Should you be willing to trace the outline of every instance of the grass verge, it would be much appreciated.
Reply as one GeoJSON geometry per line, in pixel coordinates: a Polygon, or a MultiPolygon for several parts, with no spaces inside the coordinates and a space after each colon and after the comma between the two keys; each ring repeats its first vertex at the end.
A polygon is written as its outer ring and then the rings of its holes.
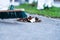
{"type": "Polygon", "coordinates": [[[35,5],[23,4],[19,6],[14,7],[18,9],[20,8],[24,8],[25,10],[25,12],[32,14],[44,15],[44,16],[56,18],[60,18],[60,8],[54,7],[48,9],[40,10],[35,9],[38,7],[35,5]]]}

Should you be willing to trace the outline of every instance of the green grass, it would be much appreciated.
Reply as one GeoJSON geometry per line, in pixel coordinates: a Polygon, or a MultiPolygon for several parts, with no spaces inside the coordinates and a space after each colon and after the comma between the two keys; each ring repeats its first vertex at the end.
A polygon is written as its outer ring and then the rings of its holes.
{"type": "Polygon", "coordinates": [[[54,7],[48,9],[40,10],[35,9],[37,8],[35,4],[35,6],[32,6],[28,4],[23,4],[19,6],[14,7],[18,9],[20,8],[24,8],[27,13],[34,14],[43,15],[44,16],[56,18],[60,18],[60,8],[54,7]]]}

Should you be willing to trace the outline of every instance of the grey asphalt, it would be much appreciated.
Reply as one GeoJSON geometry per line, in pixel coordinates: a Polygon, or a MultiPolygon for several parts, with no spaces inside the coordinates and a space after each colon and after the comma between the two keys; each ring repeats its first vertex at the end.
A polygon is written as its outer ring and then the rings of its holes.
{"type": "Polygon", "coordinates": [[[25,22],[25,23],[24,22],[17,22],[17,21],[14,21],[15,19],[9,19],[10,20],[7,19],[2,21],[2,22],[0,18],[0,40],[60,40],[60,19],[48,18],[43,16],[39,16],[39,15],[32,15],[32,16],[36,16],[39,17],[39,19],[41,19],[43,21],[38,23],[28,23],[28,22],[25,22]],[[8,20],[8,21],[7,20],[8,20]],[[14,21],[14,22],[13,21],[14,21]]]}

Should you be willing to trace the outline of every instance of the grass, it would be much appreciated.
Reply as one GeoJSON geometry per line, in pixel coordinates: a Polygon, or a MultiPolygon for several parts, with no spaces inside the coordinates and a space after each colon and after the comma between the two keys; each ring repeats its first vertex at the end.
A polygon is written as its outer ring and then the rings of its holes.
{"type": "Polygon", "coordinates": [[[28,4],[23,4],[19,6],[14,7],[18,9],[20,8],[24,8],[25,10],[25,12],[32,14],[36,14],[45,16],[50,17],[56,18],[60,18],[60,8],[54,7],[48,9],[40,10],[35,9],[38,7],[34,4],[36,6],[32,6],[28,4]]]}

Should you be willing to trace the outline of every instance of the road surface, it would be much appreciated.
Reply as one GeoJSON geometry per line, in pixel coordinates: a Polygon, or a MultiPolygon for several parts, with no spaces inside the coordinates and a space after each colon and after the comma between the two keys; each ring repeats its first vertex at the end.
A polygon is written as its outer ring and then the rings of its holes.
{"type": "Polygon", "coordinates": [[[42,21],[43,22],[35,23],[30,23],[26,22],[28,23],[24,22],[26,23],[22,22],[20,22],[12,21],[15,19],[9,19],[3,20],[3,23],[0,18],[0,40],[60,40],[60,19],[47,18],[47,17],[37,15],[33,15],[31,16],[36,16],[40,18],[42,21]],[[8,21],[7,22],[7,20],[8,20],[8,21]]]}

